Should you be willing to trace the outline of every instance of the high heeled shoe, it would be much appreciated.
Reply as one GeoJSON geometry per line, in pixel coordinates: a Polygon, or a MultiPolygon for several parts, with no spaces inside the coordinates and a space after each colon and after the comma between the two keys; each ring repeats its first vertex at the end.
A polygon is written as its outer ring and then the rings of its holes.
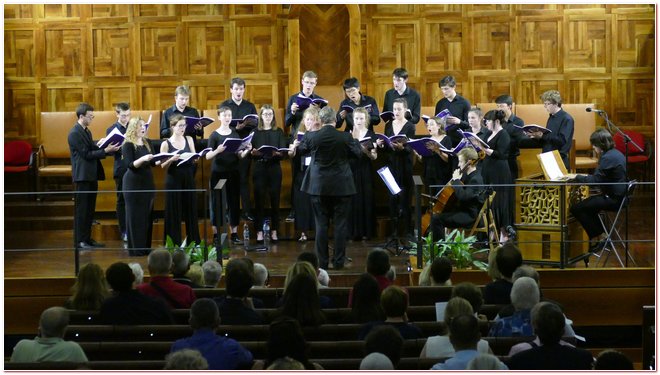
{"type": "Polygon", "coordinates": [[[306,237],[305,233],[304,234],[303,232],[298,240],[299,242],[303,242],[307,241],[307,237],[306,237]]]}

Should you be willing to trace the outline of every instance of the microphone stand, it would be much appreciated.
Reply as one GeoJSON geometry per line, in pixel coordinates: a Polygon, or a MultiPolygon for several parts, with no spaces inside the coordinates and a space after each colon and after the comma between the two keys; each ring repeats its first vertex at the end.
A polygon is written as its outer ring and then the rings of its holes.
{"type": "MultiPolygon", "coordinates": [[[[617,133],[621,135],[624,141],[625,149],[625,178],[627,184],[628,182],[628,162],[629,142],[641,152],[645,150],[637,144],[624,132],[611,121],[610,121],[606,112],[602,111],[603,112],[597,112],[605,121],[610,133],[617,133]]],[[[628,221],[630,197],[628,195],[628,188],[626,183],[626,198],[627,202],[625,209],[625,232],[626,240],[624,244],[625,252],[625,267],[628,267],[629,249],[628,243],[629,241],[629,225],[628,221]]]]}

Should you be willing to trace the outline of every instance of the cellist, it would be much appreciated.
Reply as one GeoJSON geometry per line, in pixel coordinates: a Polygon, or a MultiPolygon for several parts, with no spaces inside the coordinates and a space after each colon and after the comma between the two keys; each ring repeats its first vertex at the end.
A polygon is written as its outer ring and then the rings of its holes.
{"type": "Polygon", "coordinates": [[[456,199],[456,203],[441,213],[432,215],[431,222],[431,230],[433,234],[433,241],[444,240],[445,236],[444,232],[445,228],[462,228],[471,226],[476,219],[485,199],[483,180],[481,175],[475,165],[480,158],[474,148],[470,147],[466,147],[459,151],[458,156],[458,168],[453,172],[452,177],[448,184],[454,189],[454,195],[456,199]]]}

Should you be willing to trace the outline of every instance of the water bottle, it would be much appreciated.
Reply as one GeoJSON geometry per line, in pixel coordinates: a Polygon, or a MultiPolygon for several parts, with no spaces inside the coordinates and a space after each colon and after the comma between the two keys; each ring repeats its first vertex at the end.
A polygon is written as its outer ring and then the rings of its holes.
{"type": "Polygon", "coordinates": [[[247,223],[245,223],[244,226],[243,230],[244,246],[247,249],[249,246],[250,233],[249,232],[249,227],[247,223]]]}
{"type": "Polygon", "coordinates": [[[265,219],[267,220],[264,220],[263,227],[264,244],[267,246],[269,245],[270,237],[270,231],[269,220],[265,219]]]}

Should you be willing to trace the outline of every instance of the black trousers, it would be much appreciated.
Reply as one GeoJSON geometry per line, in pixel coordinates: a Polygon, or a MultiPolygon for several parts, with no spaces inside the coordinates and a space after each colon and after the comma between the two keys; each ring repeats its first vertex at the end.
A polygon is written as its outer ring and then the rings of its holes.
{"type": "MultiPolygon", "coordinates": [[[[185,222],[187,243],[195,242],[196,244],[200,244],[200,237],[198,224],[197,207],[197,196],[195,192],[181,191],[168,191],[165,195],[165,228],[164,232],[165,236],[169,235],[175,244],[182,244],[182,237],[181,224],[182,218],[185,222]]],[[[195,189],[195,183],[193,174],[184,174],[182,173],[176,176],[167,175],[165,185],[167,190],[174,190],[195,189]]]]}
{"type": "Polygon", "coordinates": [[[464,212],[458,211],[450,211],[432,215],[431,222],[431,228],[433,235],[433,241],[444,240],[445,237],[444,232],[444,228],[465,228],[473,225],[476,218],[464,212]]]}
{"type": "Polygon", "coordinates": [[[280,196],[282,180],[282,170],[279,162],[267,162],[256,160],[253,166],[253,180],[255,211],[255,218],[254,225],[256,231],[260,231],[263,226],[265,216],[265,200],[267,196],[270,200],[271,211],[269,216],[271,220],[270,225],[270,230],[277,230],[279,226],[280,218],[279,210],[280,206],[280,196]]]}
{"type": "Polygon", "coordinates": [[[251,158],[247,157],[239,160],[238,165],[238,169],[240,177],[240,194],[242,205],[243,211],[247,214],[251,212],[252,206],[250,196],[250,187],[249,189],[250,181],[250,174],[251,158]]]}
{"type": "Polygon", "coordinates": [[[604,233],[604,231],[598,217],[600,211],[617,211],[622,200],[612,198],[605,195],[597,195],[595,196],[591,196],[573,205],[570,209],[571,214],[579,221],[587,233],[590,239],[604,233]]]}
{"type": "Polygon", "coordinates": [[[315,250],[319,259],[319,268],[328,269],[329,258],[328,243],[328,231],[331,219],[334,224],[334,253],[332,258],[332,262],[335,267],[344,265],[346,258],[345,252],[348,233],[348,217],[350,209],[351,196],[326,196],[312,195],[311,198],[316,227],[315,250]]]}
{"type": "Polygon", "coordinates": [[[122,173],[122,174],[114,178],[117,194],[116,210],[119,228],[122,235],[126,233],[126,213],[124,195],[122,191],[122,187],[123,175],[126,173],[122,173]]]}
{"type": "Polygon", "coordinates": [[[95,208],[98,186],[98,181],[79,181],[75,183],[75,213],[74,222],[75,238],[76,244],[83,242],[89,242],[91,239],[91,229],[95,208]]]}

